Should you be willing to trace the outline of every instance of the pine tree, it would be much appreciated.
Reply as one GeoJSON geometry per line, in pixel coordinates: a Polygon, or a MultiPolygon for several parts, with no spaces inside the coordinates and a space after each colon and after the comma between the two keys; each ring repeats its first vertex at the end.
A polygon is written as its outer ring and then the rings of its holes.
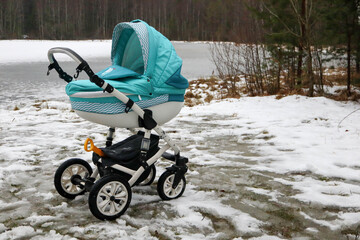
{"type": "Polygon", "coordinates": [[[354,53],[357,57],[356,61],[358,62],[360,58],[360,45],[359,41],[360,37],[359,28],[359,22],[360,0],[334,0],[327,2],[326,10],[323,20],[325,27],[325,34],[327,37],[327,43],[331,45],[335,45],[337,49],[344,47],[346,53],[347,71],[347,93],[350,97],[351,93],[351,66],[352,56],[354,53]]]}
{"type": "MultiPolygon", "coordinates": [[[[319,19],[315,16],[319,13],[319,9],[322,1],[306,0],[263,0],[262,3],[261,8],[253,11],[263,22],[263,25],[266,30],[265,33],[266,44],[278,46],[270,48],[270,50],[275,50],[272,56],[276,57],[277,56],[283,58],[284,54],[281,54],[281,50],[285,48],[286,51],[289,56],[289,59],[293,59],[295,54],[297,58],[297,74],[298,78],[301,78],[303,65],[303,55],[306,54],[306,78],[309,89],[309,96],[313,96],[314,90],[314,76],[312,63],[313,59],[312,47],[314,46],[315,39],[313,38],[314,34],[314,27],[319,19]]],[[[276,59],[280,64],[283,59],[276,59]]],[[[289,62],[288,64],[294,64],[289,62]]]]}

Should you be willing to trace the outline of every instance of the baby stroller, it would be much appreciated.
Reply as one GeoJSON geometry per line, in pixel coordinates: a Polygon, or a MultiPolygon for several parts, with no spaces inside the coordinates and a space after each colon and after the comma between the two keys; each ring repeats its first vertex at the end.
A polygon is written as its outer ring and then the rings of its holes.
{"type": "Polygon", "coordinates": [[[70,99],[73,110],[81,117],[92,122],[108,126],[109,128],[104,148],[97,148],[91,139],[87,138],[84,145],[85,151],[93,151],[92,161],[96,167],[92,169],[86,160],[75,158],[70,159],[61,164],[55,173],[54,182],[57,192],[65,198],[72,199],[81,194],[89,192],[88,202],[90,210],[95,217],[102,220],[114,220],[123,214],[129,206],[132,196],[131,187],[138,185],[148,185],[153,182],[156,174],[155,162],[161,157],[174,162],[172,166],[168,167],[158,180],[157,189],[159,195],[164,201],[180,197],[185,190],[186,182],[184,175],[187,171],[187,165],[188,159],[180,155],[180,151],[178,147],[159,125],[166,123],[177,115],[183,106],[185,90],[188,86],[188,81],[180,74],[182,63],[170,41],[157,31],[141,20],[135,20],[131,22],[120,23],[113,30],[111,57],[112,62],[111,66],[95,74],[86,62],[75,52],[67,48],[53,48],[48,51],[49,64],[48,71],[55,69],[61,78],[67,82],[66,92],[70,99]],[[55,53],[66,54],[79,64],[73,77],[64,72],[54,57],[55,53]],[[115,128],[127,128],[134,134],[120,142],[112,144],[115,128]],[[89,76],[89,80],[75,80],[82,70],[89,76]],[[159,143],[162,138],[164,145],[160,148],[159,143]],[[174,154],[166,152],[170,148],[174,154]],[[142,131],[135,130],[140,127],[142,131]]]}

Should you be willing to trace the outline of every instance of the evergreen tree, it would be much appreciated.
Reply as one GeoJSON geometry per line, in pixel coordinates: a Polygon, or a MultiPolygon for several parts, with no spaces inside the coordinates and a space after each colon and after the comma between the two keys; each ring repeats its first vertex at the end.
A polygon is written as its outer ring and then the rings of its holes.
{"type": "Polygon", "coordinates": [[[275,60],[279,63],[279,69],[283,60],[284,54],[280,52],[285,48],[289,60],[286,64],[295,65],[291,62],[295,55],[297,58],[297,77],[300,79],[302,75],[303,55],[306,54],[306,78],[309,89],[309,96],[313,96],[314,88],[314,76],[312,63],[313,57],[312,48],[316,42],[314,38],[315,34],[315,27],[319,19],[317,15],[320,13],[320,9],[322,5],[322,1],[304,0],[263,0],[262,3],[261,8],[252,10],[263,21],[263,25],[266,30],[265,37],[267,44],[277,46],[270,48],[273,56],[279,58],[275,60]]]}
{"type": "Polygon", "coordinates": [[[351,63],[354,54],[356,57],[355,59],[357,63],[360,61],[360,46],[359,39],[360,41],[359,22],[360,0],[333,0],[326,3],[327,5],[323,20],[325,28],[326,43],[335,46],[336,49],[343,47],[346,53],[347,71],[347,93],[350,97],[351,91],[351,63]]]}

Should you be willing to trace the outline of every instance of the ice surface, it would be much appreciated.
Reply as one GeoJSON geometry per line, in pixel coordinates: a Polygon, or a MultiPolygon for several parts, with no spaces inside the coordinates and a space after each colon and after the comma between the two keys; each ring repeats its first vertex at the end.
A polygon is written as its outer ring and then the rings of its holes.
{"type": "MultiPolygon", "coordinates": [[[[26,62],[48,62],[47,53],[50,48],[57,47],[64,47],[72,49],[85,59],[92,58],[106,57],[110,58],[111,40],[78,41],[60,41],[38,40],[0,40],[0,64],[10,64],[26,62]]],[[[72,59],[64,54],[56,54],[56,59],[72,61],[72,59]]]]}
{"type": "MultiPolygon", "coordinates": [[[[42,62],[47,63],[48,61],[47,53],[50,48],[57,47],[64,47],[69,48],[75,51],[86,61],[95,61],[101,59],[106,59],[109,63],[109,64],[97,70],[98,72],[106,67],[110,66],[111,40],[68,41],[34,40],[0,40],[0,65],[11,65],[28,62],[42,62]]],[[[215,72],[215,65],[212,63],[211,58],[209,43],[201,42],[196,43],[176,41],[172,42],[178,54],[183,60],[182,75],[190,79],[209,76],[215,72]]],[[[62,54],[55,54],[55,58],[60,61],[73,61],[69,56],[62,54]]]]}

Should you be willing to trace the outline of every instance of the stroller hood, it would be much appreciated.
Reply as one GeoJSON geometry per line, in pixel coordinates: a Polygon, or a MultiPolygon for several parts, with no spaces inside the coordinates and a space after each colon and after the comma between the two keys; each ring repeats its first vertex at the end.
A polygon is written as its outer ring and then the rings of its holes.
{"type": "Polygon", "coordinates": [[[188,81],[180,74],[182,65],[182,59],[177,55],[173,46],[169,40],[156,30],[143,21],[139,20],[133,20],[135,21],[119,23],[115,27],[113,33],[112,41],[111,60],[113,65],[118,65],[124,67],[144,76],[150,81],[152,88],[154,94],[184,94],[185,90],[188,86],[188,81]]]}

